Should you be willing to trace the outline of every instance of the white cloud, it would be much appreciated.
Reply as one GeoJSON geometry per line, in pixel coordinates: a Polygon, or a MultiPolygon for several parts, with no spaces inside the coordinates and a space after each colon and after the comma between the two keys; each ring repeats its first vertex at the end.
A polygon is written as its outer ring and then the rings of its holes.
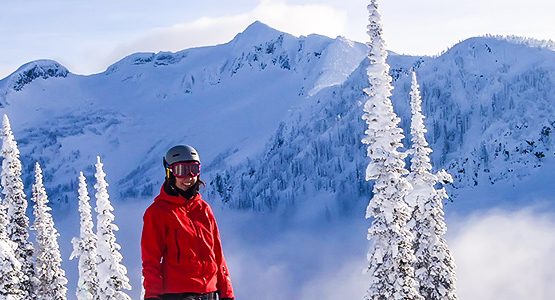
{"type": "Polygon", "coordinates": [[[552,214],[538,213],[532,210],[526,210],[518,212],[497,211],[481,216],[476,216],[456,225],[456,232],[451,241],[450,245],[456,259],[458,283],[458,292],[460,299],[498,300],[525,299],[530,300],[551,299],[555,293],[555,262],[554,258],[555,248],[555,218],[552,214]]]}
{"type": "Polygon", "coordinates": [[[317,4],[291,5],[284,1],[264,0],[255,8],[253,12],[249,13],[252,17],[257,19],[277,29],[296,35],[307,35],[313,33],[317,33],[333,37],[344,34],[348,19],[346,13],[329,5],[317,4]]]}
{"type": "MultiPolygon", "coordinates": [[[[525,4],[520,1],[512,0],[490,0],[486,1],[474,0],[461,1],[453,0],[425,0],[417,1],[389,0],[379,2],[379,9],[382,16],[384,35],[389,50],[414,55],[432,55],[437,54],[460,41],[468,38],[487,34],[518,35],[540,39],[554,39],[555,19],[550,15],[555,8],[555,2],[543,0],[529,0],[525,4]]],[[[350,38],[362,42],[367,41],[366,27],[368,18],[364,3],[356,0],[316,0],[326,2],[346,12],[349,17],[345,35],[350,38]]]]}
{"type": "MultiPolygon", "coordinates": [[[[366,254],[368,247],[366,236],[368,225],[362,216],[341,221],[304,223],[294,225],[273,215],[224,210],[214,207],[237,298],[246,299],[361,299],[367,289],[368,277],[361,272],[366,266],[366,254]]],[[[459,299],[464,300],[551,300],[555,292],[555,259],[555,214],[528,209],[517,211],[490,211],[456,220],[450,218],[448,242],[453,252],[457,266],[457,283],[459,299]]],[[[134,290],[129,294],[138,297],[140,290],[140,244],[141,216],[147,203],[116,203],[116,223],[121,227],[118,236],[134,290]]],[[[64,257],[69,257],[71,244],[68,240],[79,232],[74,223],[78,219],[75,212],[72,216],[57,221],[57,227],[62,229],[61,245],[64,257]]],[[[77,279],[77,264],[75,260],[64,262],[70,281],[70,290],[74,290],[77,279]]]]}
{"type": "Polygon", "coordinates": [[[308,4],[304,5],[292,5],[284,1],[262,0],[257,6],[250,11],[234,15],[218,17],[202,17],[190,22],[179,23],[169,27],[157,28],[146,33],[141,37],[129,42],[125,42],[118,46],[114,50],[103,62],[106,66],[127,55],[137,52],[177,51],[193,47],[212,45],[228,42],[238,33],[244,30],[248,25],[257,20],[279,30],[296,35],[306,35],[317,32],[317,33],[333,37],[344,34],[347,21],[346,14],[327,5],[308,4]]]}
{"type": "Polygon", "coordinates": [[[299,299],[361,299],[368,287],[369,278],[365,275],[363,276],[362,271],[367,263],[361,256],[361,259],[344,262],[338,269],[331,272],[324,273],[312,280],[307,281],[302,287],[299,299]]]}
{"type": "MultiPolygon", "coordinates": [[[[230,216],[228,211],[223,217],[221,226],[226,233],[227,253],[237,291],[243,299],[357,299],[363,296],[369,280],[362,272],[366,265],[365,255],[369,245],[365,238],[367,228],[362,218],[349,221],[298,227],[276,225],[280,221],[266,217],[252,217],[242,220],[230,216]],[[257,224],[257,229],[253,231],[252,224],[257,224]],[[246,239],[240,235],[251,236],[246,239]]],[[[555,215],[526,208],[517,212],[497,210],[465,217],[461,220],[450,221],[448,241],[457,262],[457,289],[460,300],[514,300],[518,299],[535,300],[550,300],[555,293],[555,262],[552,257],[555,252],[555,215]]]]}
{"type": "MultiPolygon", "coordinates": [[[[22,64],[34,59],[62,57],[72,72],[87,74],[103,71],[109,65],[127,55],[140,51],[176,51],[192,47],[225,43],[255,20],[259,20],[279,30],[298,35],[316,33],[333,37],[340,35],[362,42],[366,41],[367,12],[364,3],[357,0],[260,0],[243,0],[236,2],[223,3],[212,0],[201,2],[186,2],[173,0],[155,5],[143,0],[137,1],[126,0],[114,2],[106,1],[102,5],[86,3],[62,1],[36,2],[31,5],[7,4],[2,8],[7,18],[0,18],[0,28],[7,28],[5,34],[0,35],[0,44],[9,45],[3,48],[4,59],[0,59],[0,78],[13,71],[22,64]],[[65,13],[65,18],[53,18],[48,23],[35,24],[49,13],[62,9],[65,13]],[[30,20],[21,24],[20,19],[30,20]]],[[[461,40],[474,36],[489,34],[519,35],[542,39],[554,39],[555,20],[550,14],[555,8],[555,1],[529,0],[526,5],[514,0],[507,1],[499,0],[484,1],[470,0],[464,2],[452,0],[438,1],[434,0],[412,1],[391,0],[380,2],[385,39],[390,50],[414,55],[437,54],[461,40]]]]}
{"type": "Polygon", "coordinates": [[[158,28],[151,30],[139,38],[131,42],[125,43],[117,47],[107,59],[106,63],[113,63],[115,60],[136,52],[140,52],[177,51],[194,47],[213,45],[223,43],[232,39],[240,30],[248,25],[249,21],[247,17],[242,15],[217,18],[204,17],[188,23],[176,24],[170,27],[158,28]]]}

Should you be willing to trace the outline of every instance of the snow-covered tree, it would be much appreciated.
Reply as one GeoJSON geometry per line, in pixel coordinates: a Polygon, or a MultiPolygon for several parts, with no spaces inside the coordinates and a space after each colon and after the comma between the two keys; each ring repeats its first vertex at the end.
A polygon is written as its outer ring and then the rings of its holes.
{"type": "Polygon", "coordinates": [[[116,242],[115,232],[119,229],[113,222],[115,218],[112,212],[113,208],[110,202],[107,187],[108,185],[105,179],[106,175],[103,170],[103,165],[99,157],[97,157],[96,170],[95,177],[97,181],[94,186],[96,190],[97,234],[98,272],[99,284],[98,289],[99,299],[104,300],[128,300],[132,299],[122,290],[130,290],[131,288],[127,274],[127,269],[121,262],[123,258],[119,251],[121,247],[116,242]]]}
{"type": "Polygon", "coordinates": [[[409,172],[405,169],[404,159],[407,155],[399,151],[402,146],[401,142],[404,137],[402,130],[398,125],[400,120],[395,113],[390,99],[393,88],[391,84],[392,79],[389,73],[389,66],[386,61],[387,54],[382,36],[381,18],[377,10],[377,4],[375,0],[371,0],[368,6],[369,18],[368,33],[370,37],[369,45],[369,65],[367,71],[370,86],[363,91],[369,96],[364,106],[364,112],[363,118],[368,126],[362,143],[367,144],[367,156],[371,159],[366,171],[366,180],[374,180],[373,196],[367,208],[366,217],[372,219],[372,224],[368,231],[368,239],[372,241],[372,246],[368,253],[368,260],[369,264],[367,270],[371,277],[370,285],[364,297],[368,300],[409,300],[422,299],[419,293],[413,266],[415,259],[412,247],[413,236],[407,228],[407,223],[410,217],[410,210],[405,201],[405,197],[412,188],[404,176],[409,172]]]}
{"type": "Polygon", "coordinates": [[[67,281],[64,270],[61,267],[62,260],[57,239],[60,236],[55,227],[51,213],[51,209],[48,205],[48,198],[43,183],[42,171],[38,161],[35,165],[35,182],[32,187],[32,199],[34,202],[34,213],[35,219],[32,227],[36,232],[37,247],[36,250],[35,273],[38,280],[36,287],[36,299],[41,300],[63,300],[67,299],[67,281]]]}
{"type": "Polygon", "coordinates": [[[414,207],[411,224],[416,235],[414,243],[415,254],[417,259],[415,263],[416,276],[420,286],[420,293],[427,300],[453,300],[457,299],[455,287],[456,278],[454,261],[447,244],[443,236],[446,232],[446,224],[444,220],[443,202],[448,196],[444,188],[435,188],[442,183],[452,182],[451,176],[443,170],[433,175],[431,171],[432,167],[429,156],[432,151],[427,142],[425,135],[427,131],[424,124],[424,116],[422,112],[422,101],[415,73],[413,71],[412,76],[411,103],[412,119],[411,124],[412,146],[411,151],[412,155],[410,173],[408,177],[414,188],[407,197],[407,202],[414,207]]]}
{"type": "Polygon", "coordinates": [[[29,239],[29,220],[26,214],[27,202],[21,177],[22,173],[22,166],[19,157],[19,151],[12,131],[10,125],[8,117],[4,114],[3,121],[2,136],[3,140],[1,154],[3,159],[2,164],[1,184],[4,197],[4,203],[7,207],[7,220],[6,229],[8,238],[16,244],[15,255],[20,263],[23,276],[19,281],[24,294],[24,299],[35,299],[34,286],[36,279],[34,274],[33,259],[33,246],[29,239]]]}
{"type": "Polygon", "coordinates": [[[8,237],[5,229],[7,223],[6,208],[0,199],[0,299],[12,300],[23,299],[24,292],[20,287],[20,279],[24,277],[21,271],[21,265],[15,255],[14,250],[16,246],[8,237]]]}
{"type": "Polygon", "coordinates": [[[79,278],[76,293],[78,300],[94,300],[98,299],[98,293],[97,254],[97,238],[93,231],[93,223],[91,211],[91,207],[89,202],[90,198],[88,194],[86,179],[82,172],[80,172],[79,179],[79,187],[78,191],[79,197],[80,227],[80,237],[72,239],[73,249],[70,259],[79,257],[79,278]]]}
{"type": "Polygon", "coordinates": [[[24,297],[25,292],[20,289],[20,280],[23,276],[21,269],[21,265],[15,255],[10,241],[6,239],[0,239],[0,299],[5,300],[13,300],[28,299],[24,297]]]}

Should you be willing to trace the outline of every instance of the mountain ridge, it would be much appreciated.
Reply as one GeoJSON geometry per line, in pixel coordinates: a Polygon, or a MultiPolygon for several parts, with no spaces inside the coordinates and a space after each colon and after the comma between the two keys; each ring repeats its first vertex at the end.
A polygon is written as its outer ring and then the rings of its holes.
{"type": "MultiPolygon", "coordinates": [[[[361,140],[364,129],[361,105],[364,101],[366,46],[340,37],[333,39],[316,35],[296,37],[255,22],[227,44],[169,52],[132,54],[115,63],[104,72],[86,76],[74,75],[58,63],[44,60],[44,65],[64,76],[35,77],[18,90],[11,89],[6,79],[0,81],[0,95],[4,96],[2,111],[10,116],[16,138],[20,143],[24,165],[31,166],[38,159],[45,168],[45,184],[52,194],[52,202],[66,206],[74,205],[76,178],[79,170],[88,170],[98,153],[102,156],[117,199],[151,199],[162,180],[160,160],[165,150],[177,142],[196,145],[202,154],[208,195],[216,202],[234,207],[261,210],[279,210],[279,199],[283,200],[285,211],[316,200],[316,195],[328,203],[321,208],[321,214],[332,215],[350,211],[369,198],[370,187],[359,174],[367,162],[361,140]],[[251,170],[266,175],[253,181],[259,188],[247,185],[251,170]]],[[[553,142],[550,136],[554,126],[552,84],[555,80],[554,52],[546,48],[538,48],[488,37],[464,40],[437,58],[389,54],[394,87],[392,99],[408,141],[410,71],[416,70],[420,82],[429,140],[433,150],[432,158],[436,168],[446,168],[456,177],[455,188],[462,188],[527,177],[552,155],[553,142]]],[[[26,187],[31,182],[30,167],[26,167],[26,187]]]]}

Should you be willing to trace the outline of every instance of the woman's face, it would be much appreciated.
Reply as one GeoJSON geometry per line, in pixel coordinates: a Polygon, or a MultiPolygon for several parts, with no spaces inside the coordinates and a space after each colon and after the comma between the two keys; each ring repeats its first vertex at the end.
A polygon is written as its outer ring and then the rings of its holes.
{"type": "Polygon", "coordinates": [[[176,186],[180,189],[184,191],[188,190],[191,187],[197,182],[198,176],[185,175],[187,176],[180,178],[176,177],[176,186]]]}

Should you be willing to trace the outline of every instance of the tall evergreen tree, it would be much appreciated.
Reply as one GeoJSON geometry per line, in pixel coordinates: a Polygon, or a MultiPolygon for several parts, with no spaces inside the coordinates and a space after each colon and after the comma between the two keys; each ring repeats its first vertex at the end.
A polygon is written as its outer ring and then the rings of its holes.
{"type": "Polygon", "coordinates": [[[80,172],[79,179],[79,187],[78,191],[79,197],[80,227],[80,237],[72,239],[73,249],[70,259],[77,257],[79,258],[79,276],[76,294],[78,300],[95,300],[99,299],[97,290],[98,286],[97,261],[97,238],[93,231],[93,223],[91,211],[91,207],[89,202],[90,198],[88,194],[86,179],[82,172],[80,172]]]}
{"type": "Polygon", "coordinates": [[[422,101],[415,73],[412,73],[411,104],[412,118],[411,125],[412,145],[411,172],[408,178],[414,188],[408,196],[407,201],[414,206],[412,223],[416,237],[414,244],[415,253],[417,259],[415,263],[416,276],[420,286],[420,293],[427,300],[457,300],[455,285],[456,279],[454,261],[444,237],[447,228],[444,219],[443,202],[448,196],[444,188],[435,188],[440,184],[452,181],[452,177],[443,170],[433,175],[431,171],[432,167],[429,156],[432,151],[425,138],[426,129],[424,123],[424,116],[422,112],[422,101]]]}
{"type": "Polygon", "coordinates": [[[368,239],[372,241],[372,246],[368,253],[369,264],[367,270],[371,277],[370,285],[364,297],[368,300],[419,300],[423,298],[419,294],[413,267],[414,257],[412,246],[413,236],[407,228],[407,222],[410,217],[410,210],[404,199],[412,187],[404,177],[408,172],[405,168],[404,159],[407,155],[397,150],[402,146],[401,142],[404,137],[402,130],[398,125],[400,120],[393,110],[390,98],[392,89],[389,67],[386,61],[387,54],[382,36],[381,18],[377,10],[377,4],[375,0],[371,0],[368,6],[369,18],[368,32],[370,39],[368,43],[369,49],[369,65],[367,71],[370,87],[363,89],[369,98],[364,106],[364,113],[363,118],[368,126],[362,143],[367,144],[367,155],[371,159],[366,171],[366,180],[374,180],[373,196],[367,208],[366,217],[372,219],[372,224],[368,231],[368,239]]]}
{"type": "Polygon", "coordinates": [[[33,265],[33,246],[29,239],[29,220],[26,214],[27,202],[21,177],[22,173],[22,167],[16,142],[10,126],[8,117],[4,114],[3,121],[2,135],[3,141],[1,153],[3,158],[2,165],[1,185],[4,196],[4,202],[7,207],[7,223],[6,227],[8,238],[16,244],[15,255],[20,263],[23,276],[20,280],[21,288],[24,292],[24,299],[35,299],[34,286],[36,282],[33,265]]]}
{"type": "Polygon", "coordinates": [[[36,232],[37,247],[36,252],[35,273],[38,280],[36,288],[36,299],[41,300],[63,300],[67,299],[67,281],[64,270],[61,267],[62,260],[57,239],[60,236],[55,227],[51,213],[51,209],[48,205],[48,198],[43,183],[42,171],[38,161],[35,165],[35,182],[32,187],[34,206],[34,213],[35,219],[32,227],[36,232]]]}
{"type": "Polygon", "coordinates": [[[0,199],[0,299],[15,300],[23,299],[24,293],[20,286],[20,280],[23,278],[23,274],[21,270],[21,265],[15,255],[14,250],[16,246],[8,237],[5,229],[7,224],[6,208],[0,199]]]}
{"type": "Polygon", "coordinates": [[[94,186],[96,190],[97,235],[98,268],[99,288],[98,292],[100,300],[128,300],[132,299],[122,290],[131,290],[126,268],[121,262],[123,258],[119,251],[121,247],[116,242],[115,232],[119,229],[113,222],[115,218],[112,212],[113,208],[110,202],[107,187],[108,185],[105,179],[106,175],[103,170],[103,165],[99,157],[97,157],[96,170],[95,176],[97,181],[94,186]]]}

